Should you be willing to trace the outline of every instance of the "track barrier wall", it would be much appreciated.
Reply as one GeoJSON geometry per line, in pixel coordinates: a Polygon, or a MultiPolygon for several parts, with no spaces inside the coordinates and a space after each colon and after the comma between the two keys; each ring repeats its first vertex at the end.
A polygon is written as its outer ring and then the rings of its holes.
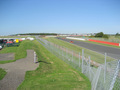
{"type": "Polygon", "coordinates": [[[96,42],[105,44],[117,46],[120,46],[120,43],[115,43],[111,42],[103,41],[98,40],[88,39],[88,41],[96,42]]]}
{"type": "Polygon", "coordinates": [[[98,67],[94,67],[91,61],[90,56],[85,56],[84,50],[82,50],[82,53],[77,53],[73,50],[71,50],[62,46],[57,45],[41,38],[38,39],[40,40],[37,39],[45,48],[55,55],[66,63],[70,65],[74,68],[78,70],[84,74],[84,75],[88,77],[91,82],[91,86],[92,86],[91,90],[120,90],[120,60],[115,60],[110,62],[106,62],[106,55],[108,54],[105,54],[105,64],[100,65],[102,64],[100,64],[98,67]]]}

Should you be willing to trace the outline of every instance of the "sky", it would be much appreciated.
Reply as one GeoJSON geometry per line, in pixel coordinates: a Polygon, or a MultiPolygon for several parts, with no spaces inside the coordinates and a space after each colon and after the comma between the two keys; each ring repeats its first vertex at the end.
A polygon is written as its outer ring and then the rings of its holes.
{"type": "Polygon", "coordinates": [[[66,34],[78,33],[82,34],[83,33],[92,33],[103,32],[107,34],[116,34],[117,32],[120,33],[120,0],[0,0],[0,35],[7,35],[23,33],[62,33],[66,34]]]}

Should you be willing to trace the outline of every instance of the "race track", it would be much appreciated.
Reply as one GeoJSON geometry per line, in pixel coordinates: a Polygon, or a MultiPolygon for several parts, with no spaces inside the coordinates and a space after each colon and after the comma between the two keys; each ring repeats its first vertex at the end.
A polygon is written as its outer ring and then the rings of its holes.
{"type": "Polygon", "coordinates": [[[107,53],[107,55],[116,59],[120,59],[120,49],[111,47],[104,46],[95,44],[89,43],[82,41],[73,40],[69,39],[63,39],[59,37],[56,38],[67,42],[73,41],[73,45],[74,44],[78,46],[83,47],[87,49],[89,49],[93,51],[95,51],[99,53],[103,54],[107,53]]]}

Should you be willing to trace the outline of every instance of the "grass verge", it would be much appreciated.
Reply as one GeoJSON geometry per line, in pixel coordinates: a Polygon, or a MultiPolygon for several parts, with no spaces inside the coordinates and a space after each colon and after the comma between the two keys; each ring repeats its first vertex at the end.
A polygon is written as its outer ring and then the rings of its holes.
{"type": "Polygon", "coordinates": [[[6,74],[7,73],[4,69],[0,68],[0,80],[2,80],[6,74]]]}
{"type": "Polygon", "coordinates": [[[100,43],[88,41],[83,41],[86,42],[94,44],[101,45],[109,47],[118,48],[120,49],[120,46],[109,45],[107,44],[100,43]]]}
{"type": "MultiPolygon", "coordinates": [[[[92,60],[98,63],[103,64],[104,62],[104,58],[105,56],[96,52],[86,49],[82,47],[80,47],[78,46],[64,41],[56,39],[57,38],[46,38],[46,40],[47,40],[58,45],[63,46],[71,50],[74,50],[77,54],[78,52],[82,53],[82,49],[84,49],[85,53],[85,55],[86,57],[91,56],[91,60],[92,60]]],[[[115,59],[108,57],[107,58],[107,62],[113,61],[115,59]]]]}
{"type": "MultiPolygon", "coordinates": [[[[86,42],[94,44],[101,45],[109,47],[118,48],[120,49],[120,46],[117,46],[106,44],[96,42],[88,41],[87,40],[82,42],[86,42]]],[[[76,38],[80,38],[79,37],[76,37],[76,38]]],[[[81,38],[82,38],[84,37],[80,37],[81,38]]],[[[79,41],[81,40],[76,40],[79,41]]],[[[105,40],[100,40],[103,41],[105,40]]],[[[118,39],[119,39],[119,38],[118,37],[118,39]]],[[[108,40],[108,42],[109,42],[109,41],[108,40]]]]}
{"type": "Polygon", "coordinates": [[[34,41],[24,40],[26,41],[22,41],[20,44],[20,46],[16,47],[6,47],[1,50],[0,53],[15,53],[15,59],[14,60],[0,61],[0,64],[3,64],[12,62],[22,58],[24,58],[28,55],[27,54],[26,50],[28,49],[32,49],[31,48],[33,45],[33,43],[26,44],[29,42],[33,42],[34,41]]]}
{"type": "Polygon", "coordinates": [[[74,69],[70,66],[58,58],[54,55],[52,54],[42,46],[39,42],[35,40],[35,41],[27,43],[27,44],[32,43],[33,45],[34,46],[30,48],[33,49],[36,51],[38,58],[39,63],[40,63],[38,68],[34,71],[27,71],[25,76],[25,80],[23,82],[18,88],[18,90],[79,90],[77,89],[82,90],[89,90],[91,89],[91,85],[89,80],[84,75],[78,71],[74,69]]]}

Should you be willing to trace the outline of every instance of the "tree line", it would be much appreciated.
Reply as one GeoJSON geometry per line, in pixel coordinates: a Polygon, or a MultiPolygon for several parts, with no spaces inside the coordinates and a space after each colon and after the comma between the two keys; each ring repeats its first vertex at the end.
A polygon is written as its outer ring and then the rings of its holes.
{"type": "Polygon", "coordinates": [[[57,35],[57,33],[26,33],[24,34],[15,34],[18,35],[57,35]]]}

